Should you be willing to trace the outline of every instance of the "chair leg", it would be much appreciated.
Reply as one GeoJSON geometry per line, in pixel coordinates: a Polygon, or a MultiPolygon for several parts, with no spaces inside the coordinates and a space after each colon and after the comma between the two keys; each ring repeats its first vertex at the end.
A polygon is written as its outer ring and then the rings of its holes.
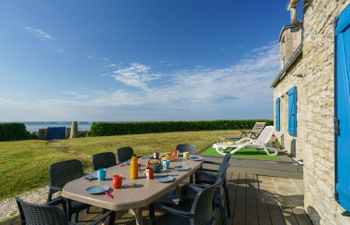
{"type": "Polygon", "coordinates": [[[228,218],[231,218],[231,214],[230,203],[230,197],[229,195],[227,185],[225,180],[223,184],[225,195],[226,210],[227,209],[228,218]]]}
{"type": "Polygon", "coordinates": [[[150,204],[149,207],[149,214],[151,221],[152,225],[155,225],[156,224],[155,213],[154,205],[152,204],[150,204]]]}
{"type": "Polygon", "coordinates": [[[221,202],[220,205],[220,215],[221,219],[220,217],[221,221],[221,225],[226,225],[226,217],[225,210],[221,202]]]}
{"type": "Polygon", "coordinates": [[[79,219],[79,212],[75,213],[75,222],[78,223],[79,219]]]}

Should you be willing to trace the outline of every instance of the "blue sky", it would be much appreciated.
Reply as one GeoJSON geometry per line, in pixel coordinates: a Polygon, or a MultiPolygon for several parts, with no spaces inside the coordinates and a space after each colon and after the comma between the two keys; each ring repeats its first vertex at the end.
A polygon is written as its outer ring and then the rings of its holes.
{"type": "Polygon", "coordinates": [[[289,14],[285,11],[286,1],[267,0],[241,1],[223,0],[165,0],[67,1],[15,1],[2,1],[0,12],[0,25],[2,29],[0,37],[0,117],[4,121],[53,120],[92,120],[97,121],[172,120],[229,119],[256,118],[272,118],[273,105],[270,84],[279,71],[279,52],[277,40],[282,25],[289,23],[289,14]]]}

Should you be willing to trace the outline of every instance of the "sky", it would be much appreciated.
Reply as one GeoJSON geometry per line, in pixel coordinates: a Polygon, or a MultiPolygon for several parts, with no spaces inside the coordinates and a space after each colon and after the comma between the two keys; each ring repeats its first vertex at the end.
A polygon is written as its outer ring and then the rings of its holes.
{"type": "Polygon", "coordinates": [[[270,86],[280,69],[278,36],[282,26],[289,23],[289,13],[285,10],[287,0],[146,0],[114,0],[104,1],[90,0],[30,1],[8,0],[1,3],[0,11],[0,121],[61,121],[65,120],[94,121],[140,121],[185,120],[248,119],[266,118],[272,120],[273,104],[273,95],[270,86]]]}

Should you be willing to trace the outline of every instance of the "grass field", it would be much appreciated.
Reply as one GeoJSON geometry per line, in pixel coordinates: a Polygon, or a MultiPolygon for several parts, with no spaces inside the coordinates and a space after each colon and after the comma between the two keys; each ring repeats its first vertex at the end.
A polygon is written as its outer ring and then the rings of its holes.
{"type": "Polygon", "coordinates": [[[169,133],[148,134],[99,137],[91,137],[68,140],[64,140],[56,142],[50,142],[38,140],[4,142],[0,142],[0,200],[8,197],[12,197],[29,190],[47,185],[48,183],[48,167],[51,163],[74,158],[82,161],[86,171],[91,170],[91,165],[90,161],[91,155],[98,152],[109,151],[115,152],[117,148],[125,146],[132,146],[138,155],[142,155],[154,152],[154,151],[165,152],[173,150],[178,143],[190,143],[196,145],[198,150],[203,150],[208,148],[212,143],[216,141],[219,135],[237,135],[238,131],[226,131],[177,132],[169,133]]]}

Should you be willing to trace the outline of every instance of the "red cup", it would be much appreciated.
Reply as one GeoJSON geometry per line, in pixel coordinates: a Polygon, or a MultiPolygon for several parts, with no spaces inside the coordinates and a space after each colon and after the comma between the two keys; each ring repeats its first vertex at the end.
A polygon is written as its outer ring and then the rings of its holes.
{"type": "Polygon", "coordinates": [[[179,156],[179,151],[175,149],[175,150],[172,151],[172,154],[177,157],[179,156]]]}
{"type": "Polygon", "coordinates": [[[146,168],[145,173],[147,179],[154,179],[154,169],[150,167],[148,168],[146,168]]]}
{"type": "Polygon", "coordinates": [[[121,189],[122,185],[122,176],[118,175],[114,175],[112,178],[112,187],[115,189],[121,189]]]}

